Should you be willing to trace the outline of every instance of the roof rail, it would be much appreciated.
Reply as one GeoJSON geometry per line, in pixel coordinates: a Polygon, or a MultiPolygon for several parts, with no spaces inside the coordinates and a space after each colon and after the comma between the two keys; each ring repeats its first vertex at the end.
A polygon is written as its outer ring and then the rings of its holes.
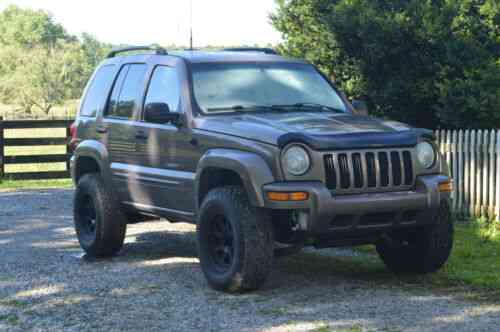
{"type": "Polygon", "coordinates": [[[248,47],[236,47],[232,48],[224,48],[223,51],[245,52],[258,52],[262,53],[269,54],[277,55],[277,52],[274,50],[270,48],[249,47],[248,47]]]}
{"type": "Polygon", "coordinates": [[[116,56],[117,54],[125,52],[134,51],[155,51],[155,54],[160,55],[166,55],[168,54],[167,50],[161,47],[153,46],[130,46],[126,47],[114,48],[108,53],[107,58],[112,58],[116,56]]]}

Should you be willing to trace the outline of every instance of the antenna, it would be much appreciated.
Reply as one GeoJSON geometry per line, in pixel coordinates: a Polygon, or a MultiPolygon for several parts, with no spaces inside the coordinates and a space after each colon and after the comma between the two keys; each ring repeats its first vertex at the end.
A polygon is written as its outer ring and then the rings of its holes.
{"type": "Polygon", "coordinates": [[[190,0],[190,49],[192,52],[193,48],[193,37],[192,20],[192,0],[190,0]]]}

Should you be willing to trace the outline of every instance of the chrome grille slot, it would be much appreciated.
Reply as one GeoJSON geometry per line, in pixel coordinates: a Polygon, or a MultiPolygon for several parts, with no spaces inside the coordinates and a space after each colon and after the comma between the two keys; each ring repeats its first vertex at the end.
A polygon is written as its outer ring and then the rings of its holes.
{"type": "Polygon", "coordinates": [[[412,149],[391,149],[387,150],[368,150],[348,152],[330,153],[323,154],[325,173],[325,183],[327,188],[337,193],[343,193],[347,194],[352,193],[407,190],[413,186],[415,180],[412,149]]]}

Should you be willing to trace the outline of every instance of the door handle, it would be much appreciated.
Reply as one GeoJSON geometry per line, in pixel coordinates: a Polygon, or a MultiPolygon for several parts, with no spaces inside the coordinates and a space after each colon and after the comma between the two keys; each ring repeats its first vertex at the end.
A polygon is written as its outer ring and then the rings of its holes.
{"type": "Polygon", "coordinates": [[[97,132],[100,133],[107,133],[108,129],[108,127],[106,126],[100,125],[102,126],[97,126],[96,129],[97,132]]]}
{"type": "Polygon", "coordinates": [[[137,130],[135,137],[138,139],[147,139],[148,137],[146,133],[147,132],[145,132],[141,130],[139,130],[138,132],[137,130]]]}

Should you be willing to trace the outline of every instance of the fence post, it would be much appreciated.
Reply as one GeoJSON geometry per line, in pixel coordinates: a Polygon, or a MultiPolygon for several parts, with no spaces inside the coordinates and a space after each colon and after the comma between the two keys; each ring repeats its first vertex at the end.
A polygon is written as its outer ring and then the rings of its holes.
{"type": "Polygon", "coordinates": [[[458,171],[457,152],[458,148],[457,147],[457,130],[453,130],[452,135],[452,144],[451,148],[452,160],[452,168],[454,185],[453,186],[453,210],[455,214],[457,214],[458,200],[458,171]]]}
{"type": "Polygon", "coordinates": [[[4,162],[4,132],[3,117],[0,116],[0,183],[4,177],[4,169],[5,171],[4,162]]]}
{"type": "Polygon", "coordinates": [[[500,171],[500,169],[495,170],[495,159],[496,137],[496,133],[493,129],[490,132],[490,139],[489,152],[488,150],[490,163],[489,166],[489,193],[488,212],[488,216],[490,220],[494,220],[495,216],[495,185],[496,173],[500,171]]]}
{"type": "Polygon", "coordinates": [[[452,167],[451,162],[451,153],[452,155],[451,146],[451,140],[452,132],[449,130],[447,130],[446,133],[446,158],[448,166],[449,167],[451,168],[452,167]]]}
{"type": "Polygon", "coordinates": [[[500,129],[498,132],[497,130],[496,151],[496,202],[496,219],[499,223],[500,221],[500,174],[497,173],[500,172],[500,129]]]}
{"type": "Polygon", "coordinates": [[[477,155],[476,160],[477,164],[476,173],[476,192],[475,213],[476,217],[481,217],[482,188],[483,164],[484,160],[482,154],[482,146],[483,142],[482,139],[483,137],[482,130],[478,130],[476,140],[477,138],[476,153],[477,155]]]}
{"type": "Polygon", "coordinates": [[[489,161],[488,148],[490,143],[489,140],[489,134],[487,130],[484,130],[483,135],[483,143],[481,153],[483,156],[482,185],[482,199],[481,216],[486,217],[488,212],[488,188],[489,166],[489,161]]]}
{"type": "Polygon", "coordinates": [[[469,192],[469,181],[468,183],[469,175],[469,130],[466,130],[464,133],[461,128],[458,132],[458,140],[457,147],[458,159],[457,168],[458,176],[457,185],[459,189],[458,192],[458,207],[461,215],[465,216],[469,215],[469,211],[467,205],[470,199],[469,192]]]}
{"type": "Polygon", "coordinates": [[[70,172],[70,151],[69,146],[71,138],[71,133],[70,126],[72,125],[70,125],[66,127],[66,171],[70,172]]]}

